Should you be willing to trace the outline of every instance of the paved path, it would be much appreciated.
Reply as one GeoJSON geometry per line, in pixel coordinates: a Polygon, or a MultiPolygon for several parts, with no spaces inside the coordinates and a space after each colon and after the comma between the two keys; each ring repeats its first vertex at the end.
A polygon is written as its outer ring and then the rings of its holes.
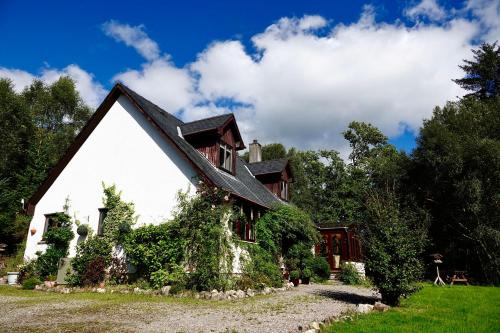
{"type": "Polygon", "coordinates": [[[373,303],[375,298],[373,291],[364,288],[339,285],[315,285],[302,285],[289,291],[266,296],[261,296],[233,301],[199,301],[178,299],[167,301],[142,301],[133,300],[127,301],[117,300],[117,296],[106,300],[106,295],[92,295],[87,298],[81,296],[63,295],[45,301],[43,296],[39,298],[0,295],[0,332],[19,331],[100,332],[104,331],[131,332],[298,332],[301,327],[306,328],[313,321],[321,321],[340,314],[355,307],[357,303],[373,303]]]}

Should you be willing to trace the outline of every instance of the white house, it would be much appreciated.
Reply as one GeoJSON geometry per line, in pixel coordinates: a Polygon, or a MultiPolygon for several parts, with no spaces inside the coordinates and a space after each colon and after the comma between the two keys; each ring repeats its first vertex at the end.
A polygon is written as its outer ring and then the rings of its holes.
{"type": "MultiPolygon", "coordinates": [[[[51,214],[63,211],[63,205],[69,203],[69,215],[97,231],[105,213],[103,209],[103,182],[107,185],[115,184],[122,193],[123,199],[134,203],[139,225],[147,223],[159,223],[170,218],[172,210],[176,203],[176,195],[179,190],[189,190],[194,192],[199,180],[203,180],[228,191],[246,213],[247,220],[232,227],[246,241],[254,241],[253,221],[267,208],[274,203],[288,200],[288,183],[292,180],[287,160],[260,161],[260,146],[255,140],[250,146],[250,163],[246,163],[236,153],[245,148],[234,115],[230,114],[185,123],[118,82],[113,88],[40,187],[27,203],[26,212],[33,216],[28,232],[25,254],[26,260],[35,257],[37,251],[45,251],[46,245],[43,241],[43,235],[51,226],[51,214]]],[[[78,237],[74,237],[70,245],[70,257],[74,256],[78,237]]]]}

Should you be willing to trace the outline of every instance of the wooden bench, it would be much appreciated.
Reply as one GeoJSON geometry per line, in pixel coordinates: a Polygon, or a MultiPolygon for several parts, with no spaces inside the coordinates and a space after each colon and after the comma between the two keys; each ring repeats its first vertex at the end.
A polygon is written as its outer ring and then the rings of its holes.
{"type": "Polygon", "coordinates": [[[464,284],[468,285],[468,280],[466,277],[466,271],[454,271],[454,272],[453,276],[451,280],[451,284],[452,286],[455,282],[466,283],[464,284]]]}

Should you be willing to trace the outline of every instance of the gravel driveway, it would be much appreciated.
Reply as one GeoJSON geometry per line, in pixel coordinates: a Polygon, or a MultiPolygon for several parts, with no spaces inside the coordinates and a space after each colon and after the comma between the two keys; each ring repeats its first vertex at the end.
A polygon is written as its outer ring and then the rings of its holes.
{"type": "Polygon", "coordinates": [[[336,284],[326,285],[315,284],[300,286],[291,290],[267,296],[260,296],[232,301],[215,301],[172,299],[166,301],[149,299],[143,300],[117,301],[122,295],[116,295],[107,298],[106,295],[93,295],[87,298],[83,295],[77,296],[73,294],[50,298],[46,293],[39,293],[41,297],[0,296],[0,332],[48,332],[66,332],[70,331],[87,332],[229,332],[297,332],[308,327],[312,321],[321,321],[336,316],[355,307],[359,303],[373,303],[376,295],[369,289],[336,284]]]}

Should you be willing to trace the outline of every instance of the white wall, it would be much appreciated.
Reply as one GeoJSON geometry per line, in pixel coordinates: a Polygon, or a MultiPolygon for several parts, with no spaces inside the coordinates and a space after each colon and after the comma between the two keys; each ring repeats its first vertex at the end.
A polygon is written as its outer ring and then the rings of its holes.
{"type": "MultiPolygon", "coordinates": [[[[99,216],[98,209],[103,207],[102,200],[103,194],[102,181],[109,185],[116,184],[118,190],[122,190],[122,199],[133,202],[139,219],[137,225],[152,223],[157,224],[171,217],[171,212],[176,203],[176,194],[178,190],[195,192],[196,173],[189,163],[185,161],[173,147],[162,138],[158,132],[126,98],[121,96],[109,111],[38,203],[29,230],[36,229],[35,235],[28,232],[25,259],[33,258],[36,252],[45,249],[45,245],[40,244],[45,222],[45,214],[63,211],[63,206],[67,197],[70,201],[70,216],[90,225],[93,230],[97,230],[99,216]]],[[[74,225],[75,236],[70,245],[70,256],[74,256],[76,244],[79,239],[74,225]]]]}

